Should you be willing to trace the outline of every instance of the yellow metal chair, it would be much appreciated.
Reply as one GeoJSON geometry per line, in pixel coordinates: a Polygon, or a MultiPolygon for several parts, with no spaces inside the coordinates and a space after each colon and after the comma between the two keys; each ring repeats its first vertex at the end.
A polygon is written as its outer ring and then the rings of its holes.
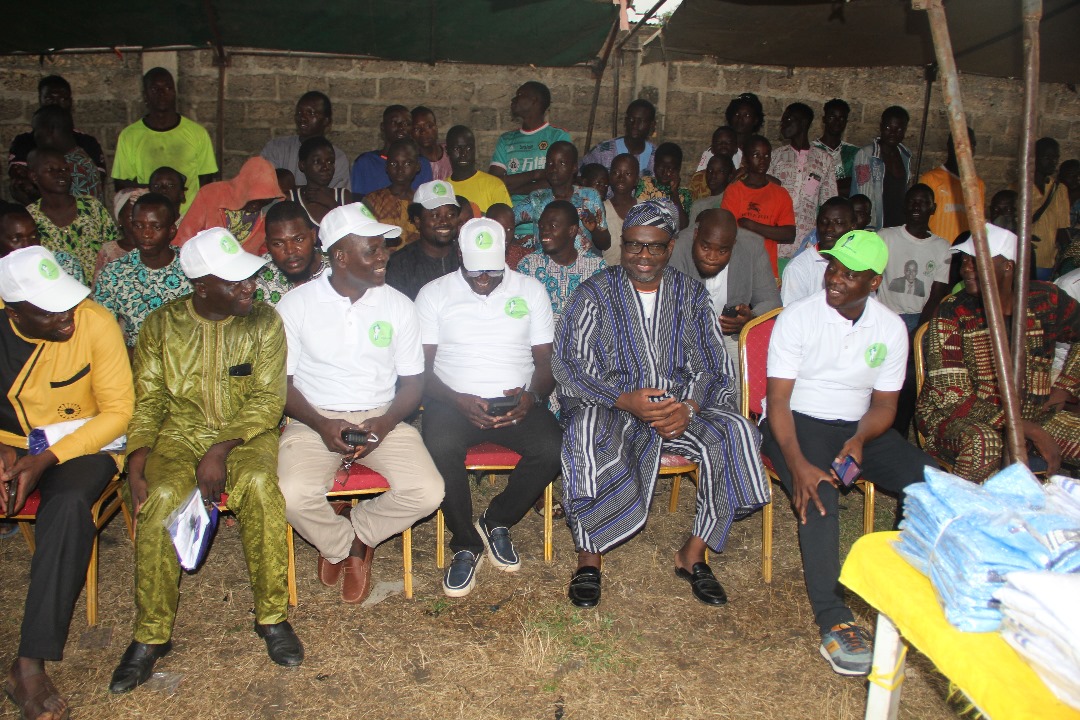
{"type": "MultiPolygon", "coordinates": [[[[97,625],[98,607],[98,570],[99,550],[98,543],[100,531],[120,509],[122,505],[119,476],[114,476],[91,508],[92,520],[96,529],[92,545],[92,550],[85,581],[88,626],[97,625]]],[[[34,533],[30,526],[36,519],[40,501],[40,492],[36,490],[28,497],[24,506],[18,515],[12,516],[9,520],[16,522],[32,554],[36,548],[34,533]]]]}

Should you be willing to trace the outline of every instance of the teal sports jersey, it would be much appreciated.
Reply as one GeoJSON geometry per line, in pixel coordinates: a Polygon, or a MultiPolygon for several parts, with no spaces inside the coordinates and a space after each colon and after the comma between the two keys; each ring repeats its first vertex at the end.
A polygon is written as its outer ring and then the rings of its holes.
{"type": "MultiPolygon", "coordinates": [[[[543,169],[546,164],[546,153],[552,143],[559,141],[572,141],[569,132],[546,123],[535,131],[528,132],[518,129],[502,134],[497,142],[491,165],[505,170],[507,175],[514,175],[520,173],[543,169]]],[[[516,231],[517,235],[531,235],[535,232],[532,222],[517,226],[516,231]]],[[[526,198],[527,194],[514,194],[511,199],[515,205],[526,198]]]]}

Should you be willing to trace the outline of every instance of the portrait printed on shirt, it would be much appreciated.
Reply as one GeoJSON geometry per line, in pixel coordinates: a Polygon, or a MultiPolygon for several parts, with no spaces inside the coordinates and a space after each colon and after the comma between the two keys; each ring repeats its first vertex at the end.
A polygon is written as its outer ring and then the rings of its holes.
{"type": "MultiPolygon", "coordinates": [[[[894,293],[901,294],[914,295],[920,297],[926,297],[924,281],[919,278],[919,265],[916,260],[912,259],[905,262],[903,276],[892,280],[889,285],[889,291],[894,293]]],[[[932,277],[932,270],[927,267],[927,274],[932,277]]]]}

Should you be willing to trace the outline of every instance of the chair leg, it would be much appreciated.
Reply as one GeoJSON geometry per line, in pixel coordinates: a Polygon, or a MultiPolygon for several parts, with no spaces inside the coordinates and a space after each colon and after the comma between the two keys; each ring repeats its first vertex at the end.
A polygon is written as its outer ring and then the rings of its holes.
{"type": "Polygon", "coordinates": [[[553,483],[549,483],[544,492],[544,560],[546,564],[552,564],[553,558],[553,483]]]}
{"type": "Polygon", "coordinates": [[[761,558],[763,579],[766,584],[770,584],[772,579],[772,555],[773,533],[773,504],[771,499],[763,508],[762,515],[762,541],[761,558]]]}
{"type": "Polygon", "coordinates": [[[669,513],[674,513],[676,510],[678,501],[681,479],[681,475],[676,475],[672,476],[672,484],[669,508],[669,513]]]}
{"type": "Polygon", "coordinates": [[[98,616],[98,564],[99,556],[98,535],[96,532],[92,544],[91,556],[87,570],[85,586],[86,594],[87,617],[88,625],[92,627],[97,624],[98,616]]]}
{"type": "Polygon", "coordinates": [[[32,530],[30,521],[19,521],[18,524],[24,539],[28,546],[31,556],[36,550],[36,544],[33,530],[32,530]]]}
{"type": "Polygon", "coordinates": [[[863,531],[866,534],[874,532],[875,510],[875,487],[872,482],[865,482],[863,486],[864,496],[863,531]]]}
{"type": "Polygon", "coordinates": [[[445,556],[444,545],[445,527],[443,514],[440,508],[436,514],[436,526],[437,536],[436,561],[438,569],[444,569],[445,565],[445,556]]]}
{"type": "Polygon", "coordinates": [[[292,525],[287,523],[287,541],[288,563],[287,571],[288,601],[291,606],[296,607],[298,603],[296,580],[294,537],[294,531],[292,525]]]}
{"type": "Polygon", "coordinates": [[[413,579],[412,556],[412,528],[406,528],[402,534],[403,568],[404,592],[406,599],[413,599],[413,579]]]}

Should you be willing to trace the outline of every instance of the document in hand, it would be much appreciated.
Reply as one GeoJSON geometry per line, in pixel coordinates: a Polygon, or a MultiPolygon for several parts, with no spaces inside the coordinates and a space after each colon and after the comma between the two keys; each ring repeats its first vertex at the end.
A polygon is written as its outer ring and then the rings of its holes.
{"type": "Polygon", "coordinates": [[[200,490],[196,487],[183,504],[170,514],[164,522],[177,551],[180,565],[189,572],[195,571],[205,558],[217,525],[219,512],[217,507],[212,505],[209,512],[204,505],[200,490]]]}

